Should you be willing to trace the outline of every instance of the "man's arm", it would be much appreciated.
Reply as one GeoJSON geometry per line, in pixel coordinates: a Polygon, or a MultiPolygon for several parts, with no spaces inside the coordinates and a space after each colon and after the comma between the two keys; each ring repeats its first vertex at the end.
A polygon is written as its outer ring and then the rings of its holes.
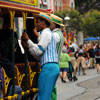
{"type": "Polygon", "coordinates": [[[28,48],[30,53],[35,57],[39,57],[44,53],[47,48],[48,45],[51,41],[51,34],[48,32],[44,32],[41,36],[38,44],[33,43],[29,38],[27,34],[27,33],[24,32],[22,36],[22,44],[23,46],[28,48]]]}
{"type": "Polygon", "coordinates": [[[56,44],[60,42],[60,37],[58,33],[54,32],[53,34],[55,38],[56,44]]]}

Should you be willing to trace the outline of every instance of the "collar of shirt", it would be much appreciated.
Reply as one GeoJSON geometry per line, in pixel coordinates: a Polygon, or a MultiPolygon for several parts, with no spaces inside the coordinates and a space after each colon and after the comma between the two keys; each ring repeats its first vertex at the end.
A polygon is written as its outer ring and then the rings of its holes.
{"type": "Polygon", "coordinates": [[[59,30],[59,28],[56,28],[51,31],[54,32],[55,32],[59,30]]]}
{"type": "Polygon", "coordinates": [[[45,31],[50,31],[50,29],[48,28],[46,28],[42,30],[41,33],[41,34],[45,31]]]}

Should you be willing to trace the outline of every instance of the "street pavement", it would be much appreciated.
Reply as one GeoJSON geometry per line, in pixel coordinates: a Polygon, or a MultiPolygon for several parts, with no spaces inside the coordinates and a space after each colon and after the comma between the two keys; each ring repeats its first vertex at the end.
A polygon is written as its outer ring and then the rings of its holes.
{"type": "Polygon", "coordinates": [[[81,75],[79,76],[78,74],[78,81],[74,82],[69,82],[68,78],[67,80],[67,83],[62,83],[60,77],[58,79],[56,84],[57,90],[57,100],[100,100],[100,74],[97,74],[96,68],[94,69],[87,69],[86,71],[87,75],[81,75]]]}

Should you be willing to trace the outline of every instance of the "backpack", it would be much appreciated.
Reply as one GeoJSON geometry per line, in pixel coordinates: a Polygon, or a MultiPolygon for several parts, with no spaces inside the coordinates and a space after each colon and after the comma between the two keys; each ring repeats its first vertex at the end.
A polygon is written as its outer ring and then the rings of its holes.
{"type": "Polygon", "coordinates": [[[4,77],[2,68],[0,66],[0,78],[1,82],[0,87],[2,90],[4,87],[4,77]]]}
{"type": "Polygon", "coordinates": [[[71,52],[75,52],[75,51],[74,47],[70,47],[71,52]]]}

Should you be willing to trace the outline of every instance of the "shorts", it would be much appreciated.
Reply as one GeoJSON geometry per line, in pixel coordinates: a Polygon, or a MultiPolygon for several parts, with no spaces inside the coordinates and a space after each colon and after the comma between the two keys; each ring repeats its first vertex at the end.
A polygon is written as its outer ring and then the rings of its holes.
{"type": "Polygon", "coordinates": [[[100,58],[96,58],[96,64],[100,64],[100,58]]]}
{"type": "Polygon", "coordinates": [[[90,65],[94,65],[95,61],[95,59],[93,58],[89,58],[89,63],[90,65]]]}
{"type": "Polygon", "coordinates": [[[64,72],[69,72],[69,68],[60,68],[60,71],[62,72],[66,71],[64,72]]]}
{"type": "Polygon", "coordinates": [[[82,68],[86,68],[86,62],[84,57],[78,57],[77,60],[77,67],[81,66],[80,65],[80,62],[82,64],[82,68]]]}

